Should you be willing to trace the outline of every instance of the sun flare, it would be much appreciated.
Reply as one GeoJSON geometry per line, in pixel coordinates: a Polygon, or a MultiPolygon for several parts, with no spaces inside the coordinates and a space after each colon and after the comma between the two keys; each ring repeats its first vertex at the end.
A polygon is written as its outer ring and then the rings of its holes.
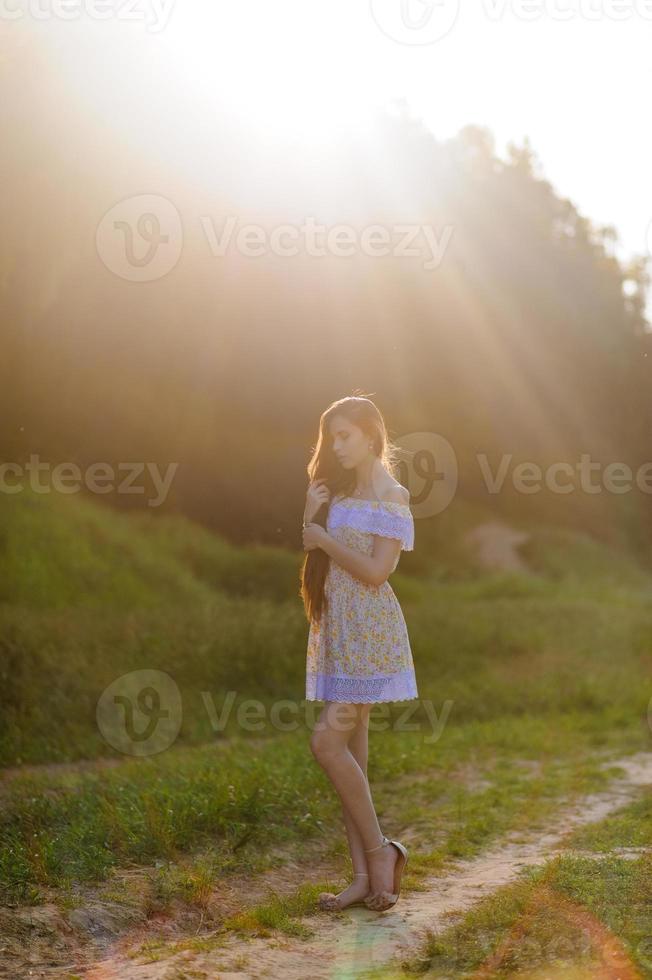
{"type": "Polygon", "coordinates": [[[341,132],[360,128],[384,99],[367,78],[359,53],[334,33],[331,20],[320,21],[307,10],[280,4],[266,8],[255,4],[255,17],[247,23],[247,9],[237,8],[225,12],[224,8],[203,11],[201,19],[189,17],[186,10],[178,9],[164,32],[163,42],[175,71],[185,84],[195,87],[198,98],[211,101],[240,118],[245,125],[271,141],[315,144],[332,142],[341,132]]]}

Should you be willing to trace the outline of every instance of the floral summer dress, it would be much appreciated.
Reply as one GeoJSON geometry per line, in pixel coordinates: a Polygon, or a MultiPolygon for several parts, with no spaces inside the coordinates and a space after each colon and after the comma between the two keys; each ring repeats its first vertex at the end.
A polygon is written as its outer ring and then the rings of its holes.
{"type": "MultiPolygon", "coordinates": [[[[414,667],[406,624],[398,600],[387,579],[379,586],[368,584],[356,578],[331,558],[324,586],[328,604],[323,610],[321,621],[310,625],[307,651],[306,700],[366,703],[411,700],[418,697],[414,667]]],[[[333,499],[329,510],[326,527],[329,534],[362,553],[373,554],[373,534],[400,539],[403,550],[414,550],[414,524],[408,504],[341,496],[333,499]]],[[[400,557],[400,552],[391,571],[395,570],[400,557]]]]}

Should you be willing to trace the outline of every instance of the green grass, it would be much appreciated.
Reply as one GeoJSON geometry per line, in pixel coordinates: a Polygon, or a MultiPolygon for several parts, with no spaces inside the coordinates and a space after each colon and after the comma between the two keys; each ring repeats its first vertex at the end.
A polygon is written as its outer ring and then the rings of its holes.
{"type": "Polygon", "coordinates": [[[30,610],[84,608],[95,610],[111,608],[125,611],[134,606],[156,608],[168,601],[189,601],[199,603],[210,598],[210,590],[185,567],[144,535],[135,535],[128,519],[78,494],[73,499],[53,492],[42,495],[26,489],[15,495],[0,494],[0,605],[11,607],[24,607],[30,610]]]}
{"type": "Polygon", "coordinates": [[[593,595],[595,589],[606,588],[614,597],[619,594],[632,597],[645,596],[652,597],[652,581],[649,570],[640,566],[633,557],[621,548],[608,547],[588,535],[561,528],[543,526],[535,529],[530,540],[519,547],[521,555],[535,572],[546,576],[549,580],[564,584],[568,588],[573,586],[582,594],[593,595]]]}
{"type": "MultiPolygon", "coordinates": [[[[95,707],[103,689],[126,672],[148,668],[167,672],[178,686],[184,709],[179,740],[188,745],[247,730],[237,719],[237,707],[252,697],[263,704],[264,720],[252,735],[276,734],[269,715],[274,702],[288,698],[300,706],[304,693],[307,624],[298,603],[228,597],[217,593],[207,603],[192,606],[168,603],[157,609],[133,609],[120,616],[108,609],[31,611],[21,608],[0,607],[0,648],[2,652],[0,758],[5,763],[75,760],[116,754],[96,726],[95,707]],[[206,702],[218,712],[231,690],[237,700],[224,731],[214,730],[206,702]]],[[[652,606],[565,598],[557,595],[487,596],[474,583],[437,588],[428,602],[404,604],[416,669],[420,697],[439,713],[449,701],[451,716],[457,723],[496,717],[592,710],[598,713],[616,704],[623,724],[633,717],[644,718],[649,695],[646,686],[651,661],[652,606]]],[[[428,722],[424,704],[417,704],[417,719],[428,722]]]]}
{"type": "MultiPolygon", "coordinates": [[[[253,743],[248,739],[233,739],[221,745],[174,749],[113,768],[99,770],[24,774],[13,781],[0,816],[0,879],[7,898],[37,901],[40,886],[67,888],[71,883],[99,881],[121,866],[169,861],[205,848],[212,851],[212,875],[253,869],[259,856],[286,842],[295,845],[323,834],[338,840],[339,804],[322,770],[309,761],[308,732],[300,739],[294,732],[253,743]]],[[[370,742],[383,739],[383,755],[370,760],[370,778],[381,787],[376,794],[377,804],[393,824],[423,827],[424,847],[411,863],[413,872],[425,873],[459,857],[468,857],[508,829],[534,825],[552,811],[558,799],[602,787],[608,778],[598,765],[600,734],[587,717],[555,718],[552,729],[540,719],[522,719],[518,725],[510,718],[451,726],[441,741],[427,744],[418,735],[394,729],[390,736],[372,733],[370,742]],[[489,787],[471,791],[450,780],[450,773],[471,760],[489,781],[489,787]],[[397,779],[426,774],[407,794],[396,794],[397,779]],[[543,771],[536,779],[518,765],[523,758],[535,758],[543,771]],[[436,827],[428,827],[434,808],[437,814],[436,827]]],[[[611,752],[637,747],[638,731],[622,730],[610,748],[611,752]]]]}
{"type": "Polygon", "coordinates": [[[493,976],[575,976],[590,977],[600,975],[599,965],[613,963],[615,950],[619,948],[640,971],[640,976],[651,976],[650,948],[652,863],[649,856],[633,861],[611,859],[600,862],[568,856],[555,859],[542,868],[536,868],[516,883],[481,901],[457,924],[431,940],[404,965],[404,972],[391,976],[465,977],[484,967],[493,976]]]}
{"type": "MultiPolygon", "coordinates": [[[[297,588],[302,555],[271,548],[239,549],[180,517],[112,513],[89,500],[27,494],[0,499],[0,763],[5,765],[117,758],[117,766],[27,772],[0,786],[0,887],[5,902],[40,903],[54,894],[61,907],[74,907],[88,889],[146,917],[176,905],[205,911],[216,879],[251,876],[317,847],[338,874],[347,868],[338,797],[308,751],[309,734],[320,705],[303,702],[307,627],[297,588]],[[107,743],[95,720],[98,698],[117,677],[142,668],[166,671],[177,685],[181,699],[180,733],[165,751],[137,759],[107,743]],[[225,726],[215,728],[208,706],[218,712],[233,699],[225,726]],[[143,872],[136,893],[121,876],[126,868],[143,872]],[[261,721],[247,724],[252,701],[261,721]]],[[[391,581],[406,614],[421,700],[373,709],[369,769],[376,805],[389,827],[409,827],[416,843],[405,886],[419,888],[425,875],[442,872],[513,830],[530,828],[553,816],[559,801],[606,785],[599,761],[650,746],[647,712],[652,651],[652,577],[632,557],[586,538],[553,528],[535,528],[522,552],[534,570],[530,574],[488,573],[478,569],[459,542],[466,524],[482,516],[459,505],[442,520],[417,525],[419,552],[405,554],[391,581]],[[479,784],[467,786],[456,774],[471,768],[479,784]]],[[[610,923],[599,888],[589,888],[592,874],[627,897],[638,887],[636,864],[612,865],[558,863],[547,878],[522,881],[452,939],[470,965],[483,962],[482,915],[491,920],[495,941],[509,932],[538,887],[550,889],[583,904],[583,893],[599,922],[610,923]]],[[[298,919],[313,910],[316,893],[330,883],[312,882],[254,898],[218,924],[217,943],[223,931],[305,933],[298,919]]],[[[649,844],[649,799],[584,837],[607,850],[623,839],[649,844]]],[[[451,949],[440,939],[424,958],[445,963],[451,949]]],[[[635,934],[621,922],[621,937],[635,934]]]]}
{"type": "MultiPolygon", "coordinates": [[[[303,699],[307,625],[297,590],[301,556],[262,549],[238,551],[182,519],[162,517],[159,531],[153,515],[119,516],[88,501],[44,497],[38,500],[0,497],[0,566],[6,597],[0,608],[0,764],[56,762],[116,754],[97,728],[95,709],[103,690],[122,674],[146,668],[168,672],[178,687],[183,707],[180,742],[193,745],[243,729],[236,717],[237,707],[251,697],[261,701],[268,716],[274,701],[303,699]],[[207,698],[219,710],[229,692],[235,692],[236,706],[224,731],[215,731],[206,707],[207,698]],[[245,594],[247,579],[262,586],[258,595],[245,594]]],[[[593,709],[598,712],[617,702],[625,719],[646,710],[645,683],[651,667],[652,606],[645,588],[648,580],[635,562],[618,557],[618,582],[611,585],[602,572],[610,567],[609,552],[592,545],[596,581],[572,572],[586,567],[586,540],[580,535],[577,558],[568,540],[567,575],[482,573],[460,560],[459,574],[442,580],[431,557],[431,572],[414,578],[406,571],[391,578],[408,622],[421,699],[432,701],[437,711],[449,700],[454,720],[593,709]]],[[[549,532],[534,533],[531,548],[541,566],[557,561],[549,532]]],[[[276,734],[269,722],[252,734],[276,734]]],[[[424,724],[428,718],[420,705],[419,716],[424,724]]]]}
{"type": "Polygon", "coordinates": [[[220,536],[213,534],[181,515],[156,515],[150,512],[139,512],[129,516],[130,524],[139,541],[146,542],[190,572],[201,583],[230,596],[264,598],[282,602],[292,598],[298,593],[299,585],[298,571],[299,561],[296,553],[279,547],[253,545],[243,548],[231,544],[220,536]]]}
{"type": "Polygon", "coordinates": [[[123,515],[77,494],[74,499],[53,493],[39,495],[27,488],[16,496],[0,495],[0,605],[25,606],[31,610],[81,608],[89,609],[160,607],[162,603],[208,602],[216,591],[236,597],[253,596],[284,601],[298,592],[298,556],[286,549],[263,546],[239,548],[180,515],[156,515],[147,511],[123,515]]]}
{"type": "Polygon", "coordinates": [[[605,853],[616,848],[652,848],[652,791],[647,787],[638,799],[602,821],[576,830],[568,840],[568,846],[600,853],[605,853]]]}
{"type": "Polygon", "coordinates": [[[633,860],[606,853],[616,848],[650,846],[652,794],[647,788],[639,799],[605,820],[577,830],[566,840],[566,847],[605,853],[604,857],[592,858],[571,852],[557,856],[540,866],[527,868],[515,883],[500,889],[476,905],[449,928],[439,931],[403,964],[403,970],[390,975],[406,977],[426,974],[431,977],[467,976],[490,964],[490,976],[600,976],[602,967],[614,964],[617,955],[641,972],[622,975],[652,976],[652,854],[649,849],[633,860]]]}

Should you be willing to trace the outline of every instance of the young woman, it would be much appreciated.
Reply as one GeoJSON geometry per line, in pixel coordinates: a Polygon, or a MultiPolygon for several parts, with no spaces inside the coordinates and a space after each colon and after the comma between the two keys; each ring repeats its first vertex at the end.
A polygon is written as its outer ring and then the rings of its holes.
{"type": "Polygon", "coordinates": [[[301,594],[310,625],[307,654],[306,699],[325,701],[310,741],[311,751],[332,782],[340,798],[354,874],[353,882],[339,894],[321,893],[320,908],[333,911],[364,902],[369,909],[382,911],[394,905],[399,898],[401,877],[408,857],[406,847],[382,834],[367,781],[368,719],[373,703],[410,700],[419,697],[406,624],[398,601],[387,579],[397,566],[401,551],[414,549],[414,527],[407,490],[394,478],[393,447],[389,442],[383,417],[375,404],[366,397],[351,396],[336,401],[321,415],[318,441],[307,470],[310,479],[304,515],[303,542],[307,555],[301,572],[301,594]]]}

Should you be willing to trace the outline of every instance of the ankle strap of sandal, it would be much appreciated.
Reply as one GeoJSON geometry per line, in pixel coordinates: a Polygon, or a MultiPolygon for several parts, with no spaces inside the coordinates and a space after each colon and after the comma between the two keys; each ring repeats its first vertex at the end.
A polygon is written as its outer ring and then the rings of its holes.
{"type": "Polygon", "coordinates": [[[368,877],[368,873],[364,872],[365,873],[359,872],[355,873],[354,872],[354,876],[361,876],[368,877]]]}
{"type": "Polygon", "coordinates": [[[383,835],[382,843],[377,846],[370,849],[365,849],[365,853],[371,853],[381,849],[383,847],[387,846],[390,842],[387,837],[383,835]]]}

